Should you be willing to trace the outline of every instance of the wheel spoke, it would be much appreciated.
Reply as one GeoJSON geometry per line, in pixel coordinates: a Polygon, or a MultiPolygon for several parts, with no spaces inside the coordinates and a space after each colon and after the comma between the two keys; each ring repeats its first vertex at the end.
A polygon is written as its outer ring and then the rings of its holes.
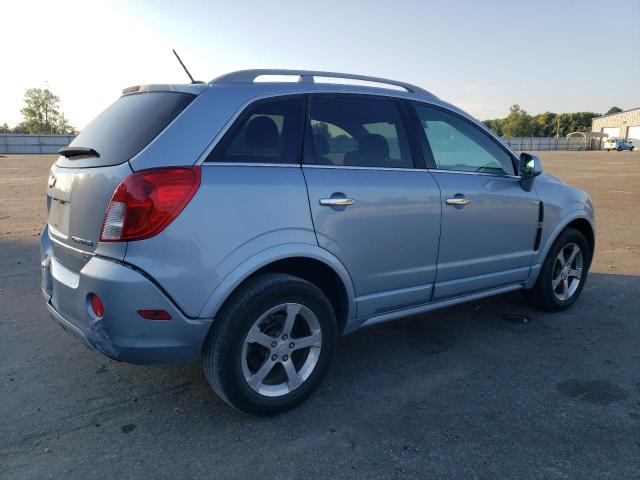
{"type": "Polygon", "coordinates": [[[297,304],[293,304],[289,303],[286,307],[287,316],[285,322],[282,333],[286,334],[290,337],[296,318],[300,311],[301,305],[297,304]]]}
{"type": "Polygon", "coordinates": [[[562,293],[563,295],[563,299],[567,299],[569,295],[569,289],[568,280],[569,279],[565,278],[563,280],[563,288],[562,286],[563,291],[562,293]]]}
{"type": "Polygon", "coordinates": [[[275,363],[272,361],[270,357],[267,357],[262,365],[258,371],[250,377],[247,380],[248,385],[255,390],[260,386],[265,378],[270,372],[272,370],[275,363]]]}
{"type": "Polygon", "coordinates": [[[582,274],[582,268],[578,268],[574,269],[569,269],[568,272],[568,276],[570,277],[574,277],[578,279],[580,279],[582,274]]]}
{"type": "Polygon", "coordinates": [[[566,261],[564,255],[564,249],[560,251],[557,257],[557,260],[560,264],[561,268],[565,266],[566,261]]]}
{"type": "Polygon", "coordinates": [[[322,336],[321,331],[315,331],[309,336],[292,339],[294,346],[293,350],[297,350],[310,347],[321,347],[322,340],[322,336]]]}
{"type": "Polygon", "coordinates": [[[577,255],[579,251],[579,247],[578,246],[574,244],[568,260],[567,261],[568,265],[571,266],[577,255]]]}
{"type": "Polygon", "coordinates": [[[552,280],[552,286],[553,290],[555,290],[561,282],[562,280],[563,279],[561,274],[559,274],[558,277],[552,280]]]}
{"type": "Polygon", "coordinates": [[[290,390],[293,390],[302,384],[302,380],[300,376],[296,370],[294,365],[291,359],[288,360],[282,363],[284,368],[288,379],[287,382],[290,390]]]}
{"type": "Polygon", "coordinates": [[[274,338],[267,335],[260,330],[258,326],[254,326],[249,332],[247,336],[246,343],[256,343],[263,346],[267,348],[271,348],[271,345],[274,340],[274,338]]]}

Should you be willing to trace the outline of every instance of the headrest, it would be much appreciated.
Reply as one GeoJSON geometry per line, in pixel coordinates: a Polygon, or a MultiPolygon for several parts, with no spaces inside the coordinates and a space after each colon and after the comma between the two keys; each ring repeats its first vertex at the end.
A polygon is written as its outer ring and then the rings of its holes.
{"type": "Polygon", "coordinates": [[[316,147],[318,155],[327,155],[329,152],[329,144],[328,140],[325,135],[321,134],[315,134],[314,137],[316,147]]]}
{"type": "Polygon", "coordinates": [[[279,142],[279,132],[274,120],[267,116],[258,116],[249,121],[246,128],[245,135],[245,139],[247,144],[252,147],[267,148],[274,148],[278,146],[279,142]]]}
{"type": "Polygon", "coordinates": [[[368,134],[360,140],[358,150],[362,159],[367,163],[369,162],[376,163],[376,162],[383,163],[386,161],[389,155],[389,146],[385,138],[379,134],[368,134]]]}

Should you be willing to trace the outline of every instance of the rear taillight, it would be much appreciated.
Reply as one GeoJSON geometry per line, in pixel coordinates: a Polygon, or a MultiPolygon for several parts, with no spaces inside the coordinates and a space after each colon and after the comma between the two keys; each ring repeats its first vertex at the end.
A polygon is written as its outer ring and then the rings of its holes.
{"type": "Polygon", "coordinates": [[[125,178],[117,187],[108,206],[103,223],[100,240],[106,242],[139,240],[149,238],[157,234],[173,221],[189,202],[197,190],[200,184],[200,167],[178,167],[151,169],[134,173],[125,178]]]}

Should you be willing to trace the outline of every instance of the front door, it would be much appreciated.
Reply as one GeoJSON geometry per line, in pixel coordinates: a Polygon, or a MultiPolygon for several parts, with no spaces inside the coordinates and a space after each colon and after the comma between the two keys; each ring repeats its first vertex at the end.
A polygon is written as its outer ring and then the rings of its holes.
{"type": "Polygon", "coordinates": [[[439,189],[432,175],[427,170],[414,168],[414,156],[408,138],[401,104],[392,99],[349,95],[315,95],[310,97],[304,170],[314,225],[319,245],[330,251],[345,265],[353,281],[357,297],[357,315],[361,318],[392,310],[423,304],[430,300],[435,279],[441,212],[439,189]]]}
{"type": "Polygon", "coordinates": [[[441,190],[442,214],[442,228],[434,300],[441,299],[522,282],[528,278],[532,259],[540,204],[534,188],[529,193],[523,189],[514,169],[514,159],[511,154],[477,126],[457,115],[440,109],[418,104],[416,109],[420,123],[426,137],[425,147],[426,155],[433,162],[431,171],[441,190]]]}

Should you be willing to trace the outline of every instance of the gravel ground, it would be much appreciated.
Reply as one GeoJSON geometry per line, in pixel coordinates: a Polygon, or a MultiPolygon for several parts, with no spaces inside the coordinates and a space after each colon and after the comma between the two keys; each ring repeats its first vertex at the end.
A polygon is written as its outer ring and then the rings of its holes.
{"type": "Polygon", "coordinates": [[[640,152],[541,152],[546,170],[590,192],[598,214],[597,253],[583,295],[574,307],[560,315],[537,312],[526,305],[518,292],[364,330],[341,340],[331,371],[318,391],[296,410],[270,419],[258,419],[237,414],[211,392],[198,364],[144,367],[114,362],[84,347],[49,320],[39,289],[38,233],[45,220],[45,183],[52,156],[0,156],[0,479],[64,478],[298,478],[309,477],[390,478],[640,478],[640,152]]]}

